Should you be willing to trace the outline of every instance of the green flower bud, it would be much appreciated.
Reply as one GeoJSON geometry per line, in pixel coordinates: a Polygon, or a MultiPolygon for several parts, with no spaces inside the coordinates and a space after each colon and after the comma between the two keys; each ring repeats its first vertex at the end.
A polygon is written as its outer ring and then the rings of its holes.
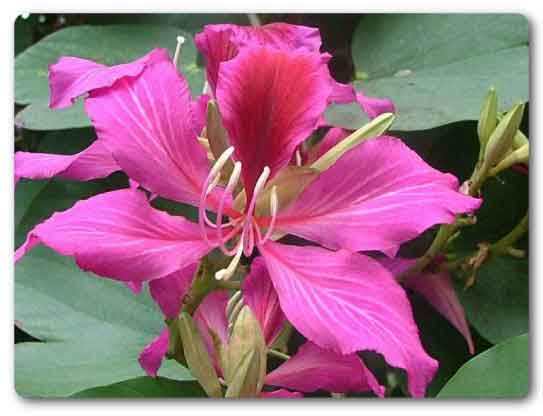
{"type": "Polygon", "coordinates": [[[253,314],[248,306],[244,306],[239,313],[233,327],[229,342],[226,350],[224,364],[224,372],[225,380],[228,386],[225,397],[257,397],[260,393],[262,389],[266,372],[267,356],[267,347],[258,321],[253,314]]]}
{"type": "Polygon", "coordinates": [[[395,115],[391,113],[383,113],[335,145],[311,165],[311,168],[321,172],[327,169],[331,166],[346,152],[362,142],[364,140],[377,137],[383,134],[392,124],[395,118],[395,115]]]}
{"type": "Polygon", "coordinates": [[[481,110],[480,117],[477,128],[478,134],[479,139],[481,148],[485,147],[491,135],[495,129],[497,125],[497,95],[495,90],[492,86],[489,91],[487,95],[481,110]]]}
{"type": "Polygon", "coordinates": [[[192,374],[198,381],[209,397],[222,397],[222,389],[215,370],[203,341],[191,316],[187,312],[182,312],[178,321],[178,326],[182,341],[185,359],[192,374]]]}
{"type": "Polygon", "coordinates": [[[501,120],[489,138],[485,151],[484,164],[488,169],[499,163],[512,148],[514,139],[520,125],[522,119],[524,108],[524,104],[520,103],[513,106],[513,107],[501,120]]]}
{"type": "Polygon", "coordinates": [[[519,149],[520,148],[527,144],[529,144],[529,142],[526,136],[519,130],[515,135],[513,143],[513,150],[519,149]]]}
{"type": "Polygon", "coordinates": [[[529,142],[509,154],[493,168],[490,171],[490,175],[494,176],[498,173],[516,164],[523,163],[528,163],[529,159],[529,142]]]}

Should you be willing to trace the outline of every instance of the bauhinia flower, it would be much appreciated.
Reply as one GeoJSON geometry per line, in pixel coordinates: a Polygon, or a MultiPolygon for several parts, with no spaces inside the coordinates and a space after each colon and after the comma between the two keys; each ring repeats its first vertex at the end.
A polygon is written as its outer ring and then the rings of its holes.
{"type": "Polygon", "coordinates": [[[213,250],[218,251],[230,262],[215,274],[220,281],[233,277],[241,258],[256,255],[270,277],[282,314],[311,343],[298,353],[312,355],[316,348],[346,358],[364,349],[382,354],[387,363],[407,371],[409,392],[422,397],[437,368],[437,362],[424,352],[406,295],[389,270],[362,251],[379,251],[394,257],[400,245],[436,224],[453,222],[456,215],[477,209],[481,201],[458,192],[458,181],[452,176],[433,169],[398,139],[386,136],[371,139],[341,153],[335,162],[325,169],[291,165],[295,150],[314,132],[335,90],[323,55],[310,48],[283,49],[250,41],[231,58],[220,62],[213,91],[228,137],[228,145],[210,164],[209,155],[196,136],[201,125],[185,79],[181,76],[165,50],[157,49],[132,63],[108,67],[78,58],[63,58],[51,68],[52,105],[67,106],[77,97],[86,94],[85,108],[95,128],[99,143],[108,149],[117,165],[134,181],[153,194],[198,207],[198,223],[154,209],[143,191],[132,188],[109,192],[79,202],[35,227],[15,254],[17,260],[39,242],[64,255],[73,256],[82,269],[130,284],[135,291],[145,281],[166,316],[174,318],[179,312],[198,263],[213,250]],[[313,246],[293,246],[277,241],[287,233],[313,242],[313,246]],[[303,177],[305,182],[294,193],[281,184],[303,177]],[[210,219],[208,212],[215,212],[215,221],[210,219]]]}

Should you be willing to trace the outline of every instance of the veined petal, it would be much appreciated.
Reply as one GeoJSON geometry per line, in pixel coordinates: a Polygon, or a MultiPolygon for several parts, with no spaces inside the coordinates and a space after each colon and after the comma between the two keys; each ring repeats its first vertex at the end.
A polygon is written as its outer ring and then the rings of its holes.
{"type": "MultiPolygon", "coordinates": [[[[449,274],[445,269],[435,273],[429,272],[425,272],[409,276],[402,281],[403,285],[418,293],[423,297],[457,329],[463,336],[467,343],[469,352],[474,355],[475,349],[469,326],[466,319],[463,307],[458,298],[449,274]]],[[[396,258],[394,259],[382,259],[381,262],[393,275],[397,276],[408,270],[416,261],[415,259],[404,259],[396,258]]]]}
{"type": "Polygon", "coordinates": [[[110,87],[93,91],[85,101],[85,108],[91,119],[100,140],[103,140],[120,166],[129,176],[151,192],[170,199],[195,205],[199,202],[203,183],[208,174],[209,166],[205,149],[199,144],[194,128],[190,93],[186,80],[180,76],[171,61],[160,61],[146,66],[138,77],[123,78],[110,87]]]}
{"type": "Polygon", "coordinates": [[[288,164],[296,147],[312,133],[325,109],[330,90],[327,69],[322,63],[319,54],[299,51],[285,51],[264,47],[247,47],[242,50],[236,58],[221,64],[217,92],[217,97],[221,110],[224,125],[228,132],[231,143],[235,148],[235,157],[243,163],[242,176],[246,190],[251,190],[247,196],[249,201],[256,181],[265,166],[271,168],[271,178],[284,166],[288,164]]]}
{"type": "Polygon", "coordinates": [[[437,368],[437,362],[427,354],[421,344],[408,300],[403,290],[388,271],[376,261],[366,256],[346,251],[333,252],[317,247],[300,247],[268,242],[259,248],[266,262],[270,276],[279,297],[281,307],[287,318],[302,335],[322,348],[329,349],[341,354],[349,354],[361,350],[372,350],[382,354],[389,365],[407,370],[409,390],[413,396],[423,396],[437,368]]]}
{"type": "Polygon", "coordinates": [[[196,135],[199,136],[204,128],[206,123],[206,119],[207,105],[210,99],[210,96],[206,94],[202,94],[195,100],[191,102],[191,105],[193,117],[193,127],[196,135]]]}
{"type": "Polygon", "coordinates": [[[106,177],[120,168],[102,141],[96,140],[86,149],[79,153],[72,155],[67,155],[25,152],[21,151],[15,153],[15,174],[16,182],[21,178],[34,179],[32,180],[47,179],[56,176],[65,179],[84,181],[106,177]]]}
{"type": "Polygon", "coordinates": [[[308,393],[321,390],[337,393],[360,392],[372,391],[377,395],[383,398],[385,389],[380,385],[375,377],[355,353],[344,355],[328,350],[323,349],[311,342],[307,342],[298,349],[297,353],[284,363],[266,376],[265,383],[267,384],[308,393]]]}
{"type": "Polygon", "coordinates": [[[280,399],[287,398],[303,398],[303,394],[299,392],[291,392],[287,390],[283,389],[279,389],[269,392],[263,392],[260,394],[260,398],[276,398],[280,399]]]}
{"type": "Polygon", "coordinates": [[[371,97],[367,96],[361,91],[356,94],[356,100],[361,107],[371,120],[372,119],[384,113],[395,113],[396,109],[393,101],[387,98],[371,97]]]}
{"type": "Polygon", "coordinates": [[[69,107],[78,97],[96,89],[112,86],[117,80],[126,77],[134,77],[139,75],[147,65],[161,61],[169,61],[168,51],[164,49],[155,49],[141,58],[130,63],[109,67],[89,60],[76,57],[61,57],[57,62],[49,67],[50,107],[54,109],[58,109],[69,107]]]}
{"type": "Polygon", "coordinates": [[[168,350],[169,336],[169,330],[167,327],[162,330],[161,334],[148,344],[140,354],[138,361],[148,376],[153,377],[157,377],[157,373],[168,350]]]}
{"type": "Polygon", "coordinates": [[[229,294],[227,290],[215,290],[206,296],[194,313],[193,319],[204,342],[207,350],[211,358],[218,373],[222,375],[222,370],[220,367],[220,357],[218,357],[216,352],[212,334],[214,334],[222,344],[226,344],[228,339],[228,320],[226,314],[226,308],[229,298],[229,294]]]}
{"type": "Polygon", "coordinates": [[[212,249],[202,238],[199,226],[181,217],[172,216],[151,207],[144,193],[133,189],[125,189],[105,193],[80,201],[66,211],[54,214],[51,218],[36,226],[28,235],[25,243],[15,253],[16,261],[37,244],[41,243],[64,255],[73,256],[79,266],[84,270],[91,271],[101,276],[123,281],[144,281],[160,278],[191,265],[212,249]]]}
{"type": "Polygon", "coordinates": [[[299,49],[318,52],[321,45],[321,38],[317,28],[281,23],[274,23],[256,27],[250,26],[239,26],[231,24],[205,25],[203,31],[195,36],[195,42],[197,47],[206,59],[206,71],[207,79],[213,92],[215,93],[220,64],[235,57],[239,51],[241,47],[254,45],[267,46],[284,50],[294,50],[299,49]]]}
{"type": "Polygon", "coordinates": [[[149,281],[149,287],[151,296],[159,306],[162,312],[166,318],[175,318],[179,315],[183,300],[190,288],[199,263],[195,263],[164,277],[149,281]]]}
{"type": "Polygon", "coordinates": [[[285,322],[285,317],[280,307],[279,300],[269,276],[263,257],[257,257],[252,261],[250,272],[245,278],[242,284],[242,290],[244,302],[251,310],[260,323],[265,340],[267,345],[271,345],[281,330],[285,322]]]}
{"type": "Polygon", "coordinates": [[[277,229],[306,238],[332,249],[344,248],[352,251],[379,250],[393,257],[401,244],[417,236],[432,225],[453,222],[456,214],[475,211],[480,205],[482,200],[464,195],[458,191],[458,181],[454,176],[437,171],[425,163],[421,158],[398,139],[383,136],[379,138],[366,141],[346,153],[309,185],[293,203],[279,214],[276,224],[277,229]]]}

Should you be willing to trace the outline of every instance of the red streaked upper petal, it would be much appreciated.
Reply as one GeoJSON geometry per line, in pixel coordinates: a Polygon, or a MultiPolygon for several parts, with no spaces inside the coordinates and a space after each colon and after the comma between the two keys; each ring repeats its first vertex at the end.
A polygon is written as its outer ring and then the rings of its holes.
{"type": "Polygon", "coordinates": [[[242,286],[243,299],[260,323],[265,340],[267,345],[271,345],[281,330],[285,322],[285,317],[280,307],[278,298],[268,273],[263,257],[258,257],[252,262],[250,272],[243,281],[242,286]]]}
{"type": "Polygon", "coordinates": [[[344,248],[352,251],[379,250],[393,257],[400,244],[417,236],[432,225],[453,222],[456,214],[474,211],[479,207],[481,200],[464,195],[458,191],[458,181],[454,176],[437,171],[425,163],[421,158],[398,139],[387,137],[382,137],[364,142],[346,153],[332,166],[320,174],[289,207],[279,213],[276,224],[278,229],[306,238],[333,249],[344,248]]]}
{"type": "Polygon", "coordinates": [[[157,373],[168,350],[169,336],[169,330],[167,327],[162,330],[161,334],[149,343],[140,354],[138,360],[141,366],[149,377],[157,377],[157,373]]]}
{"type": "Polygon", "coordinates": [[[15,173],[16,181],[20,178],[24,178],[36,180],[51,178],[55,176],[65,179],[84,181],[106,177],[120,168],[102,141],[96,140],[86,149],[74,155],[67,155],[25,152],[21,151],[15,153],[15,173]]]}
{"type": "Polygon", "coordinates": [[[220,64],[235,57],[242,47],[255,45],[266,46],[284,50],[294,50],[299,49],[318,53],[321,45],[320,33],[317,28],[281,23],[273,23],[256,27],[250,26],[240,26],[229,24],[205,25],[203,31],[195,35],[195,42],[197,47],[206,59],[206,75],[212,91],[215,93],[220,64]]]}
{"type": "Polygon", "coordinates": [[[178,317],[185,296],[188,292],[190,288],[199,263],[195,263],[180,270],[176,271],[171,274],[158,279],[151,280],[149,283],[149,289],[152,297],[158,305],[166,318],[172,319],[178,317]]]}
{"type": "Polygon", "coordinates": [[[332,351],[323,349],[308,341],[298,349],[297,353],[276,369],[266,375],[265,384],[277,386],[308,393],[321,390],[337,393],[360,392],[373,391],[376,395],[383,397],[385,389],[380,385],[375,377],[356,354],[343,355],[332,351]]]}
{"type": "Polygon", "coordinates": [[[195,133],[198,137],[202,132],[206,124],[207,112],[207,107],[208,103],[211,98],[208,94],[202,94],[195,100],[191,101],[191,106],[193,117],[193,126],[195,133]]]}
{"type": "Polygon", "coordinates": [[[91,271],[101,276],[124,281],[141,281],[161,278],[196,262],[212,248],[202,238],[199,226],[181,217],[175,217],[151,207],[144,193],[133,189],[125,189],[105,193],[80,201],[66,211],[54,214],[51,218],[38,225],[28,234],[26,242],[15,253],[16,261],[37,244],[41,243],[64,255],[73,256],[81,269],[91,271]]]}
{"type": "Polygon", "coordinates": [[[235,148],[235,157],[242,162],[242,176],[249,200],[257,179],[266,165],[271,169],[271,176],[288,163],[296,147],[312,133],[325,109],[330,90],[327,71],[318,54],[298,51],[285,51],[263,47],[247,47],[242,50],[236,58],[222,64],[220,68],[217,95],[225,127],[228,131],[231,143],[235,148]]]}
{"type": "Polygon", "coordinates": [[[372,350],[382,354],[389,365],[407,370],[409,390],[413,396],[423,396],[437,368],[437,362],[426,353],[420,342],[418,330],[413,318],[409,302],[403,290],[388,271],[376,261],[364,255],[345,251],[333,252],[317,247],[297,247],[268,242],[259,248],[265,260],[283,311],[288,319],[302,335],[322,348],[329,349],[341,354],[348,354],[361,350],[372,350]]]}
{"type": "Polygon", "coordinates": [[[155,49],[144,56],[130,63],[109,67],[89,60],[76,57],[62,57],[54,64],[49,66],[50,107],[56,109],[68,107],[74,102],[76,98],[96,89],[112,86],[118,80],[124,77],[134,77],[139,75],[148,64],[160,61],[166,61],[170,59],[167,50],[163,49],[155,49]]]}
{"type": "Polygon", "coordinates": [[[190,94],[186,80],[179,75],[171,61],[159,61],[147,66],[138,77],[122,78],[111,87],[93,91],[85,102],[85,108],[91,119],[100,140],[103,140],[122,169],[133,179],[151,192],[177,201],[194,204],[198,203],[203,183],[208,173],[209,167],[206,152],[198,142],[194,128],[190,94]]]}
{"type": "MultiPolygon", "coordinates": [[[[403,285],[413,290],[421,295],[459,331],[465,339],[470,353],[474,355],[475,349],[469,326],[466,319],[463,306],[460,302],[448,272],[445,269],[435,273],[430,272],[426,272],[409,276],[402,281],[403,285]]],[[[408,270],[416,261],[415,259],[407,259],[395,258],[393,259],[382,259],[381,262],[393,275],[397,276],[408,270]]]]}

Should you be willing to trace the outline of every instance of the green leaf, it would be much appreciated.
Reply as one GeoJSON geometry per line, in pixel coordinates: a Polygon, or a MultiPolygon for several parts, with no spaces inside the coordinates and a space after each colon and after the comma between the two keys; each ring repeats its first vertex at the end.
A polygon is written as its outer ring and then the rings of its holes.
{"type": "Polygon", "coordinates": [[[461,367],[440,392],[438,398],[516,398],[525,397],[529,390],[529,341],[527,333],[513,338],[509,339],[478,355],[461,367]]]}
{"type": "Polygon", "coordinates": [[[363,16],[355,33],[352,46],[352,52],[356,70],[365,80],[356,83],[367,95],[391,98],[397,106],[398,116],[394,128],[398,130],[421,130],[456,121],[478,119],[483,99],[490,85],[496,88],[502,109],[509,108],[516,100],[527,101],[529,96],[528,69],[528,22],[523,15],[507,14],[387,14],[363,16]]]}
{"type": "MultiPolygon", "coordinates": [[[[22,330],[45,342],[20,343],[15,346],[15,386],[18,394],[27,397],[65,397],[85,389],[123,381],[145,375],[136,360],[144,346],[160,333],[164,325],[161,315],[146,292],[136,297],[123,284],[89,274],[78,269],[71,258],[59,256],[46,247],[37,247],[18,264],[15,271],[15,317],[22,330]]],[[[173,361],[166,361],[160,371],[162,376],[182,380],[193,380],[188,371],[173,361]]]]}
{"type": "Polygon", "coordinates": [[[468,320],[484,338],[493,343],[497,343],[511,337],[527,332],[529,328],[529,290],[528,259],[518,259],[507,256],[493,256],[480,267],[474,286],[467,289],[458,288],[458,293],[461,301],[464,306],[468,320]]]}
{"type": "Polygon", "coordinates": [[[81,391],[71,396],[75,398],[176,398],[183,397],[187,398],[198,397],[206,397],[205,393],[196,381],[181,381],[160,377],[155,378],[147,377],[139,377],[118,383],[94,388],[81,391]]]}
{"type": "Polygon", "coordinates": [[[90,126],[90,121],[83,109],[83,102],[81,101],[76,103],[71,107],[59,110],[54,110],[50,109],[47,101],[37,101],[28,105],[16,114],[15,120],[15,124],[19,127],[31,130],[58,130],[62,129],[86,127],[90,126]]]}
{"type": "Polygon", "coordinates": [[[203,70],[196,65],[197,53],[191,35],[177,28],[164,25],[126,25],[96,26],[73,26],[54,32],[18,55],[15,61],[15,101],[19,104],[31,104],[38,106],[18,114],[17,122],[32,129],[45,130],[89,126],[90,122],[85,116],[82,105],[73,110],[69,110],[54,116],[45,111],[41,116],[37,114],[39,108],[44,109],[49,98],[48,75],[48,65],[55,63],[62,56],[75,56],[93,60],[104,64],[111,65],[129,62],[140,57],[154,48],[168,48],[172,56],[175,49],[177,35],[183,35],[186,39],[180,58],[183,72],[189,83],[194,94],[200,94],[203,86],[203,70]]]}

